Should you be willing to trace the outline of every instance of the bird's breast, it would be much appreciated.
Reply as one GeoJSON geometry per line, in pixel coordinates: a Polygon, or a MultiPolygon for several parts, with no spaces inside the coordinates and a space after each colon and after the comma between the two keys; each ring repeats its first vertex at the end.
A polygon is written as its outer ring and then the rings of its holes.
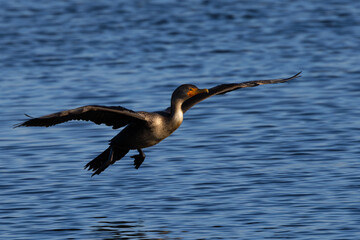
{"type": "Polygon", "coordinates": [[[155,115],[152,119],[150,127],[153,136],[160,141],[172,134],[181,124],[183,119],[182,113],[181,115],[177,115],[173,116],[169,115],[155,115]]]}
{"type": "Polygon", "coordinates": [[[119,147],[126,147],[131,149],[144,148],[152,146],[158,143],[170,135],[181,125],[182,121],[182,116],[173,117],[168,114],[151,113],[147,113],[146,118],[147,122],[146,124],[138,123],[131,124],[126,127],[115,137],[111,140],[111,144],[115,145],[119,147]]]}

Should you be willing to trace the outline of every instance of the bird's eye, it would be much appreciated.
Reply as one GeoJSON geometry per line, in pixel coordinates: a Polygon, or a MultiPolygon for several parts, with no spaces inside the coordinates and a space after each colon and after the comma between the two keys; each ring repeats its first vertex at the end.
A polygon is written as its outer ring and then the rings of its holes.
{"type": "Polygon", "coordinates": [[[189,88],[188,92],[187,93],[188,96],[191,97],[194,95],[194,89],[193,88],[189,88]]]}

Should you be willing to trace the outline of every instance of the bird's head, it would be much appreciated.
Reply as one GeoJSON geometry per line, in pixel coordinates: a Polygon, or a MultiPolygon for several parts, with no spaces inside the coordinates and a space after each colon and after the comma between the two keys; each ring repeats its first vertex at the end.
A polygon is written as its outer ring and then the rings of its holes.
{"type": "Polygon", "coordinates": [[[192,97],[201,93],[207,93],[209,92],[208,89],[200,89],[195,86],[196,85],[188,84],[184,84],[180,86],[173,92],[172,97],[172,101],[182,100],[182,102],[192,97]]]}

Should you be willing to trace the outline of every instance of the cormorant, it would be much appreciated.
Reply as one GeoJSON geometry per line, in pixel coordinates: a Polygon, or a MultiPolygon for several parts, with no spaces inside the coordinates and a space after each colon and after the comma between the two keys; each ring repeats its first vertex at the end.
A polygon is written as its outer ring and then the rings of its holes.
{"type": "Polygon", "coordinates": [[[173,93],[171,99],[171,106],[165,110],[156,112],[133,111],[120,106],[106,106],[90,105],[59,112],[36,118],[32,118],[22,123],[15,125],[15,127],[28,126],[43,126],[47,127],[73,120],[80,120],[91,121],[97,124],[105,124],[115,129],[126,126],[120,133],[110,140],[108,148],[94,159],[84,166],[95,173],[92,175],[99,174],[109,166],[122,158],[132,149],[137,149],[139,154],[133,156],[135,168],[138,169],[145,159],[145,155],[141,148],[149,147],[158,143],[173,133],[181,124],[183,120],[183,114],[196,104],[205,99],[212,96],[226,93],[240,88],[253,87],[260,85],[286,82],[300,76],[300,72],[291,77],[282,79],[264,80],[251,81],[240,83],[222,84],[209,89],[198,89],[195,85],[189,84],[185,84],[178,87],[173,93]]]}

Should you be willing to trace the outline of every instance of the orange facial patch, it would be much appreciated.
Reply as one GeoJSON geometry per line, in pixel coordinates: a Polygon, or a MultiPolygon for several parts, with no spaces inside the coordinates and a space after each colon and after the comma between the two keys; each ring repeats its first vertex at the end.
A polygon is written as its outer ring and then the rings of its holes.
{"type": "Polygon", "coordinates": [[[209,92],[208,89],[200,89],[196,88],[192,88],[187,92],[189,93],[187,93],[189,97],[192,97],[198,94],[203,93],[207,93],[209,92]]]}

